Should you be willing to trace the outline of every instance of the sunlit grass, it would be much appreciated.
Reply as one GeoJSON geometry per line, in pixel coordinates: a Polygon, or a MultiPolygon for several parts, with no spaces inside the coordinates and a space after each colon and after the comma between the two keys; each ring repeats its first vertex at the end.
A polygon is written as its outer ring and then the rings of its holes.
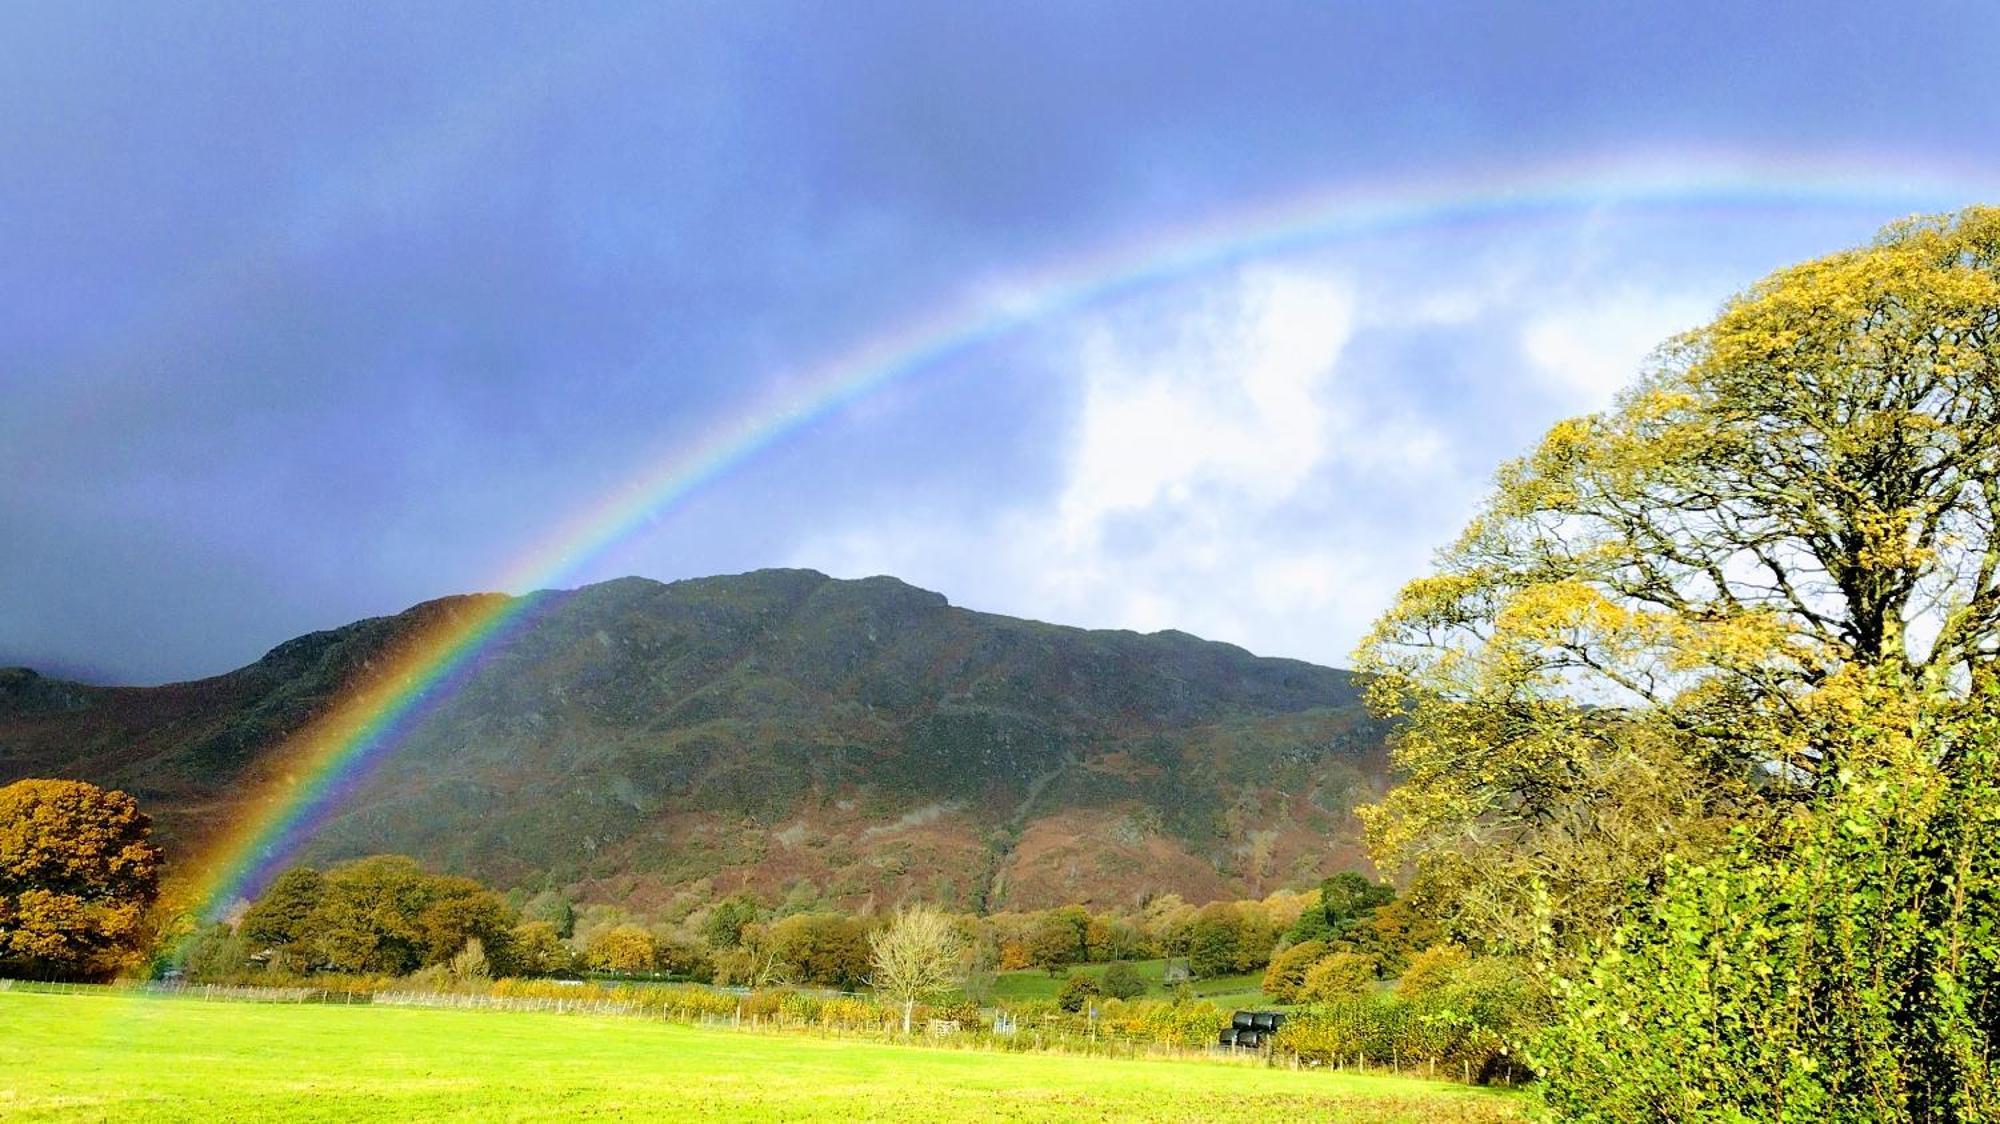
{"type": "MultiPolygon", "coordinates": [[[[1052,977],[1045,970],[1033,969],[1002,972],[995,976],[993,994],[998,999],[1055,999],[1062,985],[1064,972],[1101,979],[1109,964],[1095,963],[1073,966],[1052,977]]],[[[1211,1000],[1225,1007],[1269,1006],[1271,1000],[1261,992],[1262,972],[1194,980],[1190,985],[1197,997],[1211,1000]]],[[[1152,959],[1131,962],[1136,974],[1147,986],[1146,998],[1166,997],[1172,991],[1163,982],[1165,959],[1152,959]]]]}
{"type": "Polygon", "coordinates": [[[199,1120],[511,1120],[564,1118],[711,1119],[1029,1120],[1098,1119],[1211,1120],[1244,1116],[1359,1121],[1503,1121],[1520,1119],[1516,1098],[1444,1083],[1189,1060],[1133,1060],[927,1048],[837,1039],[704,1029],[634,1018],[372,1007],[302,1006],[14,993],[0,995],[0,1115],[12,1119],[199,1120]]]}

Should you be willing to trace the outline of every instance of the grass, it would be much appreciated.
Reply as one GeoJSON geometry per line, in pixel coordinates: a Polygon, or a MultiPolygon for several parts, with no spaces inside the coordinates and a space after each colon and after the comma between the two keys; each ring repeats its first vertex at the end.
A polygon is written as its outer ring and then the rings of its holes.
{"type": "Polygon", "coordinates": [[[0,993],[0,1117],[28,1120],[497,1120],[706,1118],[736,1120],[999,1120],[1283,1118],[1379,1122],[1453,1121],[1475,1124],[1521,1119],[1517,1097],[1414,1079],[1275,1069],[1240,1063],[998,1053],[690,1027],[642,1019],[529,1013],[205,1002],[189,999],[0,993]]]}
{"type": "MultiPolygon", "coordinates": [[[[1211,1000],[1225,1007],[1269,1007],[1273,1003],[1261,990],[1262,972],[1199,979],[1191,983],[1197,997],[1211,1000]]],[[[1041,998],[1054,999],[1062,985],[1062,976],[1052,977],[1039,968],[998,973],[994,980],[994,998],[1015,1000],[1041,998]]],[[[1147,986],[1146,998],[1166,998],[1171,992],[1163,983],[1165,959],[1131,962],[1137,974],[1147,986]]],[[[1070,967],[1070,973],[1101,979],[1109,964],[1090,964],[1070,967]]]]}

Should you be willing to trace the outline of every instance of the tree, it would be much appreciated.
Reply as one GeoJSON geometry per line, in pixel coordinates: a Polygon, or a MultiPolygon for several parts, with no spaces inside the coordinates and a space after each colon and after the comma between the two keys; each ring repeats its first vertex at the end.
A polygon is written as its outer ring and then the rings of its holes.
{"type": "Polygon", "coordinates": [[[1262,991],[1281,1003],[1297,1002],[1308,970],[1331,951],[1325,941],[1309,940],[1291,946],[1274,956],[1268,966],[1261,984],[1262,991]]]}
{"type": "Polygon", "coordinates": [[[238,932],[247,940],[260,948],[287,947],[304,942],[311,934],[310,921],[325,894],[325,879],[321,872],[311,867],[295,866],[283,872],[244,913],[238,932]]]}
{"type": "Polygon", "coordinates": [[[1071,905],[1047,911],[1033,927],[1027,937],[1027,954],[1030,965],[1044,969],[1052,976],[1065,965],[1088,962],[1090,919],[1083,907],[1071,905]]]}
{"type": "Polygon", "coordinates": [[[1242,947],[1240,918],[1233,906],[1223,903],[1213,903],[1200,909],[1190,928],[1188,943],[1189,969],[1195,977],[1208,978],[1229,974],[1237,969],[1242,947]]]}
{"type": "Polygon", "coordinates": [[[530,897],[521,910],[524,920],[546,922],[552,926],[556,937],[567,940],[575,935],[575,911],[573,905],[565,895],[553,889],[545,889],[530,897]]]}
{"type": "Polygon", "coordinates": [[[574,955],[558,936],[555,925],[547,921],[529,921],[516,926],[513,931],[511,941],[516,961],[516,969],[524,975],[547,976],[572,971],[574,964],[574,955]]]}
{"type": "Polygon", "coordinates": [[[1605,413],[1558,424],[1531,455],[1502,469],[1495,495],[1430,576],[1409,584],[1358,653],[1378,709],[1403,721],[1394,752],[1403,783],[1363,816],[1381,866],[1412,871],[1412,893],[1465,939],[1503,946],[1573,949],[1601,934],[1638,890],[1655,883],[1670,856],[1714,854],[1737,823],[1771,824],[1792,804],[1824,799],[1845,765],[1808,733],[1842,711],[1856,671],[1893,667],[1915,686],[1975,690],[2000,648],[2000,345],[2000,208],[1976,208],[1890,227],[1874,244],[1778,272],[1729,304],[1713,322],[1668,344],[1650,373],[1605,413]]]}
{"type": "Polygon", "coordinates": [[[1372,882],[1357,872],[1347,871],[1323,880],[1318,889],[1318,902],[1300,914],[1288,934],[1295,942],[1339,937],[1351,926],[1365,919],[1381,907],[1395,900],[1396,895],[1392,885],[1372,882]]]}
{"type": "Polygon", "coordinates": [[[130,965],[145,943],[147,914],[157,896],[160,853],[149,841],[150,822],[129,795],[79,781],[30,779],[0,787],[0,970],[34,976],[101,978],[130,965]]]}
{"type": "Polygon", "coordinates": [[[454,979],[460,982],[484,981],[491,977],[492,971],[483,944],[478,937],[469,938],[460,951],[451,957],[448,963],[449,972],[454,979]]]}
{"type": "Polygon", "coordinates": [[[735,948],[741,943],[744,926],[758,921],[760,911],[755,902],[741,895],[733,895],[717,903],[711,910],[702,927],[702,936],[711,949],[720,950],[735,948]]]}
{"type": "Polygon", "coordinates": [[[515,970],[511,940],[516,918],[503,899],[472,879],[430,874],[407,856],[379,855],[357,860],[319,876],[304,870],[287,871],[245,914],[245,931],[268,937],[288,937],[305,948],[307,965],[342,972],[404,975],[419,968],[445,964],[473,939],[479,940],[492,969],[506,974],[515,970]]]}
{"type": "Polygon", "coordinates": [[[832,913],[816,913],[787,916],[771,926],[767,932],[768,948],[791,981],[849,989],[862,982],[869,972],[871,957],[867,927],[854,918],[832,913]]]}
{"type": "Polygon", "coordinates": [[[1304,973],[1296,994],[1299,999],[1318,1002],[1327,1002],[1363,995],[1371,988],[1377,976],[1378,962],[1366,954],[1342,951],[1329,954],[1312,964],[1304,973]]]}
{"type": "Polygon", "coordinates": [[[915,1002],[947,991],[957,980],[962,938],[948,916],[925,905],[897,911],[889,924],[869,936],[871,976],[868,981],[876,990],[899,1001],[903,1007],[903,1032],[909,1034],[915,1002]]]}
{"type": "Polygon", "coordinates": [[[1074,1013],[1082,1011],[1089,1002],[1102,994],[1102,989],[1097,980],[1083,974],[1075,974],[1065,980],[1057,995],[1057,1006],[1065,1012],[1074,1013]]]}
{"type": "Polygon", "coordinates": [[[656,945],[652,934],[642,926],[627,923],[617,926],[598,935],[587,947],[585,957],[590,967],[597,971],[633,974],[653,971],[655,965],[656,945]]]}
{"type": "Polygon", "coordinates": [[[243,971],[247,964],[251,951],[243,936],[222,922],[199,929],[172,949],[173,965],[191,979],[210,981],[226,980],[243,971]]]}
{"type": "Polygon", "coordinates": [[[416,919],[423,939],[422,964],[443,963],[469,944],[478,941],[484,958],[490,963],[491,970],[504,976],[518,970],[512,944],[512,929],[518,920],[503,898],[472,879],[452,876],[433,876],[426,889],[429,900],[416,919]]]}

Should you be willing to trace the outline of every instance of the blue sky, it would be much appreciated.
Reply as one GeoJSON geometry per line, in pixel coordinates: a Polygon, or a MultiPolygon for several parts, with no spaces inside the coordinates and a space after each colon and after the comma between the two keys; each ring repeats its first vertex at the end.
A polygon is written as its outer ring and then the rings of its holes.
{"type": "Polygon", "coordinates": [[[1985,3],[1876,5],[1014,4],[419,5],[9,4],[0,22],[0,659],[134,683],[218,673],[297,633],[504,581],[520,557],[625,482],[689,450],[855,346],[1089,261],[1141,262],[1190,230],[1227,233],[1300,198],[1376,204],[1441,192],[1466,204],[1425,221],[1280,242],[1062,304],[796,430],[567,575],[681,577],[781,564],[900,576],[972,607],[1092,626],[1183,629],[1269,653],[1340,663],[1365,624],[1473,510],[1495,466],[1560,417],[1602,406],[1653,346],[1775,266],[1858,242],[1899,214],[2000,198],[2000,86],[1991,69],[2000,11],[1985,3]],[[1525,181],[1559,185],[1557,203],[1531,208],[1477,205],[1525,181]],[[1633,193],[1646,176],[1747,190],[1633,193]]]}

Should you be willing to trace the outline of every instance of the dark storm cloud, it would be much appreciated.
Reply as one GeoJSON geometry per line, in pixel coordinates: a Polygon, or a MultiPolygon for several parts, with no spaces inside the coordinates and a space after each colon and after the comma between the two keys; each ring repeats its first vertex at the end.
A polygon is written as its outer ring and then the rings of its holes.
{"type": "MultiPolygon", "coordinates": [[[[1606,6],[1378,5],[481,5],[11,5],[0,25],[0,658],[95,668],[140,681],[220,671],[295,633],[491,581],[506,561],[655,453],[706,432],[767,380],[909,317],[935,300],[1036,262],[1314,185],[1649,145],[1827,146],[1954,155],[1991,124],[1985,8],[1948,5],[1897,21],[1675,5],[1637,18],[1606,6]]],[[[809,432],[672,521],[646,559],[678,574],[764,564],[850,506],[915,484],[939,504],[1006,504],[1050,485],[1046,446],[1072,392],[1005,348],[956,362],[891,425],[862,418],[809,432]]]]}

